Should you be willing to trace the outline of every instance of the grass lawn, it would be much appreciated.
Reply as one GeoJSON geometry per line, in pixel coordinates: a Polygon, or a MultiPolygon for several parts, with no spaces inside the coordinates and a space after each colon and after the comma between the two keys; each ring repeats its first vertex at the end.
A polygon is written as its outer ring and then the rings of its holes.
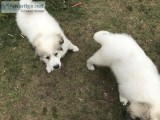
{"type": "Polygon", "coordinates": [[[123,120],[123,115],[124,109],[119,101],[116,80],[109,68],[97,68],[96,71],[89,71],[86,66],[86,61],[100,46],[92,40],[94,32],[101,30],[107,30],[111,32],[123,32],[131,34],[154,62],[160,71],[160,1],[158,0],[81,0],[82,5],[75,7],[71,7],[73,3],[81,1],[79,0],[54,0],[52,1],[46,0],[46,8],[49,12],[52,15],[57,19],[68,37],[75,45],[79,46],[80,50],[78,53],[69,52],[62,60],[63,66],[58,70],[48,74],[45,69],[45,64],[37,58],[26,38],[22,38],[20,35],[20,31],[17,26],[15,20],[15,14],[11,14],[7,15],[1,14],[0,23],[0,120],[123,120]],[[10,37],[8,34],[14,35],[10,37]]]}

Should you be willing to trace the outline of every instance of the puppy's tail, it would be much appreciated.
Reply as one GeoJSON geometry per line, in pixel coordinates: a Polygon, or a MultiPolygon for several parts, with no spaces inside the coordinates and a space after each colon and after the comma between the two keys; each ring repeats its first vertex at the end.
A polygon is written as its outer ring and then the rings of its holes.
{"type": "Polygon", "coordinates": [[[111,32],[105,31],[98,31],[100,32],[96,32],[94,35],[94,40],[98,43],[102,45],[106,42],[106,36],[111,34],[109,33],[111,32]]]}
{"type": "Polygon", "coordinates": [[[149,106],[147,104],[137,103],[131,103],[127,110],[130,114],[133,120],[134,119],[139,118],[143,120],[151,120],[150,117],[150,113],[149,106]]]}

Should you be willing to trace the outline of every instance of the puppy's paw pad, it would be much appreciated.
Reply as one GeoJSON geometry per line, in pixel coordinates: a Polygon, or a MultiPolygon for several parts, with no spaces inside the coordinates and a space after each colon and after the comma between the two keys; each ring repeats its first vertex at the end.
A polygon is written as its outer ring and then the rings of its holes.
{"type": "Polygon", "coordinates": [[[79,50],[80,49],[76,46],[73,46],[75,47],[71,50],[74,52],[78,52],[79,50]]]}

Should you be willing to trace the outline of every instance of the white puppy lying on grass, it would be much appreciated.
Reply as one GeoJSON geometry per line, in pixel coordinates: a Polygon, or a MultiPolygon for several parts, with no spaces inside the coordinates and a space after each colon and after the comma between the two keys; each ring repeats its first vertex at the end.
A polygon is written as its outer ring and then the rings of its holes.
{"type": "Polygon", "coordinates": [[[120,100],[125,106],[129,101],[130,103],[128,110],[130,113],[132,118],[134,119],[138,117],[144,120],[160,120],[160,77],[159,75],[156,67],[150,59],[139,46],[132,37],[126,34],[116,34],[110,33],[106,31],[102,31],[95,33],[94,40],[102,45],[100,49],[90,58],[89,58],[87,62],[87,66],[89,70],[95,70],[94,65],[103,66],[107,66],[111,68],[111,69],[114,73],[117,79],[119,89],[120,99],[120,100]]]}
{"type": "MultiPolygon", "coordinates": [[[[61,58],[65,55],[68,50],[71,50],[75,52],[79,50],[77,46],[73,45],[70,40],[69,41],[60,27],[57,21],[45,10],[42,12],[25,12],[23,11],[27,9],[20,9],[17,14],[17,19],[16,19],[18,26],[20,29],[23,35],[24,35],[28,38],[30,43],[32,44],[36,51],[36,52],[40,57],[46,64],[46,69],[48,73],[49,73],[55,69],[56,69],[60,68],[61,64],[60,59],[61,58]]],[[[32,0],[20,0],[20,4],[23,5],[28,4],[32,4],[32,0]]]]}

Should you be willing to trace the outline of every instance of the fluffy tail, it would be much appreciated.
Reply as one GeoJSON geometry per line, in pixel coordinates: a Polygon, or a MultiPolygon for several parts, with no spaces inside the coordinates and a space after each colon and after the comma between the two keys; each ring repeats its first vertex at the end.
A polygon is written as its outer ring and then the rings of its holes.
{"type": "Polygon", "coordinates": [[[98,31],[100,32],[96,32],[94,35],[94,39],[97,43],[101,44],[101,45],[105,43],[106,39],[106,36],[110,34],[110,32],[106,31],[98,31]]]}

